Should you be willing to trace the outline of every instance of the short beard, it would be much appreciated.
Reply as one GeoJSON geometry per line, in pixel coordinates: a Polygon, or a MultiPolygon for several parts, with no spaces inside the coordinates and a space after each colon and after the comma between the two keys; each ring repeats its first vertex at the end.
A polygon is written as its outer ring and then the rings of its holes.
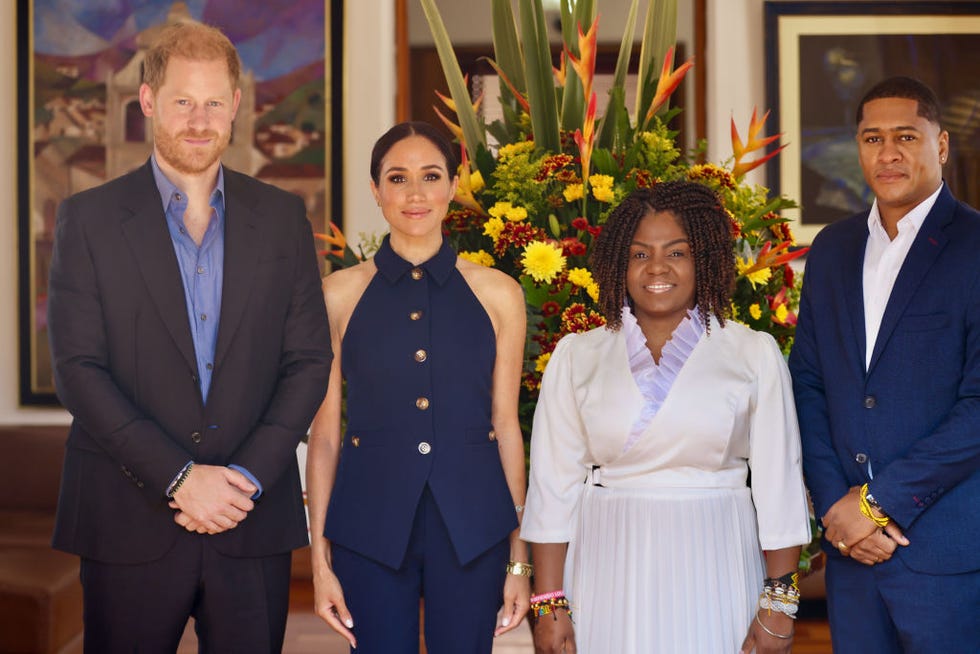
{"type": "Polygon", "coordinates": [[[197,131],[191,130],[185,130],[175,135],[168,134],[161,126],[155,126],[153,131],[155,146],[161,158],[168,164],[180,173],[190,175],[199,174],[209,169],[220,157],[226,149],[230,141],[230,132],[222,137],[219,133],[212,130],[197,131]],[[196,138],[210,138],[215,139],[210,147],[204,150],[197,148],[192,150],[181,142],[187,137],[196,138]]]}

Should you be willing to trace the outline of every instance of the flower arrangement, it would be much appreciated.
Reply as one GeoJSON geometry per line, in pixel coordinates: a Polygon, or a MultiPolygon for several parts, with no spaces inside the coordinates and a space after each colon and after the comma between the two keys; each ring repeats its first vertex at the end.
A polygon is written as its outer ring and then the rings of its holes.
{"type": "Polygon", "coordinates": [[[688,179],[716,189],[731,217],[738,274],[733,300],[733,317],[753,328],[771,333],[788,352],[795,327],[799,285],[789,262],[806,251],[795,246],[789,226],[779,211],[796,205],[786,197],[771,198],[768,189],[744,182],[745,174],[778,154],[785,145],[764,152],[780,135],[761,137],[766,117],[753,113],[744,143],[732,120],[733,158],[723,165],[695,162],[701,150],[682,154],[667,123],[680,110],[668,108],[668,100],[694,62],[689,60],[674,69],[673,52],[676,0],[652,0],[648,5],[639,65],[639,82],[633,119],[627,110],[624,90],[639,0],[630,8],[606,111],[600,118],[594,89],[597,25],[594,0],[562,0],[561,9],[563,48],[557,68],[553,67],[541,0],[519,2],[519,20],[515,20],[509,0],[492,0],[495,60],[489,61],[502,80],[503,119],[487,126],[477,113],[483,98],[471,99],[434,0],[422,0],[452,97],[439,96],[457,120],[438,114],[462,145],[458,192],[445,223],[445,231],[461,257],[506,271],[522,284],[527,297],[529,334],[523,379],[522,420],[528,428],[542,374],[558,340],[567,333],[589,330],[605,322],[597,309],[598,289],[587,263],[595,240],[611,210],[631,191],[669,180],[688,179]],[[665,51],[657,78],[654,55],[665,51]]]}
{"type": "MultiPolygon", "coordinates": [[[[786,146],[765,150],[781,136],[761,136],[768,113],[759,118],[753,111],[744,143],[733,119],[731,127],[732,159],[720,164],[698,162],[705,146],[683,153],[667,124],[680,110],[669,108],[668,100],[694,62],[690,60],[674,69],[672,45],[676,26],[676,0],[650,0],[645,21],[633,118],[627,108],[624,90],[639,2],[632,2],[604,115],[597,115],[598,94],[592,89],[595,73],[597,25],[595,0],[561,0],[562,50],[557,68],[553,67],[541,0],[521,0],[516,21],[509,0],[491,0],[495,60],[489,61],[502,80],[503,119],[487,126],[477,113],[483,96],[471,98],[434,0],[422,0],[452,97],[439,96],[444,105],[456,114],[456,121],[438,113],[462,145],[458,191],[444,224],[444,231],[461,258],[506,271],[523,285],[527,298],[528,330],[520,410],[522,429],[528,435],[542,375],[555,346],[564,334],[592,329],[605,323],[597,305],[599,289],[589,269],[589,254],[610,212],[631,192],[663,181],[685,179],[702,183],[717,191],[730,217],[738,273],[732,301],[733,318],[755,329],[771,333],[786,353],[792,344],[801,281],[788,264],[807,250],[795,246],[787,220],[779,216],[782,209],[797,206],[789,197],[771,197],[768,189],[745,182],[746,173],[766,163],[786,146]],[[657,77],[654,54],[665,52],[657,77]]],[[[316,235],[332,248],[322,252],[333,266],[345,267],[363,260],[378,246],[375,238],[356,254],[333,223],[330,235],[316,235]]],[[[814,539],[801,556],[801,569],[806,572],[819,548],[819,525],[813,519],[814,539]]]]}

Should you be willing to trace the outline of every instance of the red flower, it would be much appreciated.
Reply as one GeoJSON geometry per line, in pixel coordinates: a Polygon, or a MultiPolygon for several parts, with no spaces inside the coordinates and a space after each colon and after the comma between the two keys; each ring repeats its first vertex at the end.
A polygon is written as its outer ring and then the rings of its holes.
{"type": "Polygon", "coordinates": [[[598,226],[590,226],[587,228],[589,233],[594,237],[598,237],[602,230],[602,228],[598,226]]]}
{"type": "Polygon", "coordinates": [[[542,315],[546,317],[550,317],[556,315],[561,311],[561,307],[557,302],[553,301],[547,301],[542,304],[541,309],[542,315]]]}
{"type": "Polygon", "coordinates": [[[584,230],[588,229],[589,225],[588,220],[583,217],[577,217],[571,221],[571,226],[578,230],[584,230]]]}
{"type": "Polygon", "coordinates": [[[783,266],[783,270],[784,284],[787,287],[792,288],[794,283],[794,272],[791,266],[787,264],[783,266]]]}
{"type": "Polygon", "coordinates": [[[561,247],[565,256],[584,256],[587,251],[586,245],[576,238],[572,237],[561,239],[561,247]]]}

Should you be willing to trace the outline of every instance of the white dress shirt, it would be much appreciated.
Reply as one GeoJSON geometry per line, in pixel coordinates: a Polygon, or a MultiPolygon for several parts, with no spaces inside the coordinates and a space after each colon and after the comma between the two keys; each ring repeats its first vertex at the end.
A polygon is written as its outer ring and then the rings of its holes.
{"type": "Polygon", "coordinates": [[[894,240],[890,239],[882,224],[876,199],[868,216],[869,237],[867,241],[863,269],[863,291],[866,337],[866,370],[869,366],[883,315],[895,281],[916,236],[941,191],[941,185],[935,192],[902,217],[897,223],[898,233],[894,240]]]}

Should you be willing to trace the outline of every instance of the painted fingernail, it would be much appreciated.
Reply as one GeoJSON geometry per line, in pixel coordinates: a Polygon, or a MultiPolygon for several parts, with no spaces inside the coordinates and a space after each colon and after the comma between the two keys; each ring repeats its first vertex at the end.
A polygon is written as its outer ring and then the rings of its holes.
{"type": "Polygon", "coordinates": [[[353,628],[354,624],[353,620],[350,618],[348,618],[344,620],[344,622],[345,626],[349,628],[353,628]]]}
{"type": "Polygon", "coordinates": [[[502,626],[507,627],[511,622],[511,620],[509,616],[507,616],[502,619],[502,626]]]}

